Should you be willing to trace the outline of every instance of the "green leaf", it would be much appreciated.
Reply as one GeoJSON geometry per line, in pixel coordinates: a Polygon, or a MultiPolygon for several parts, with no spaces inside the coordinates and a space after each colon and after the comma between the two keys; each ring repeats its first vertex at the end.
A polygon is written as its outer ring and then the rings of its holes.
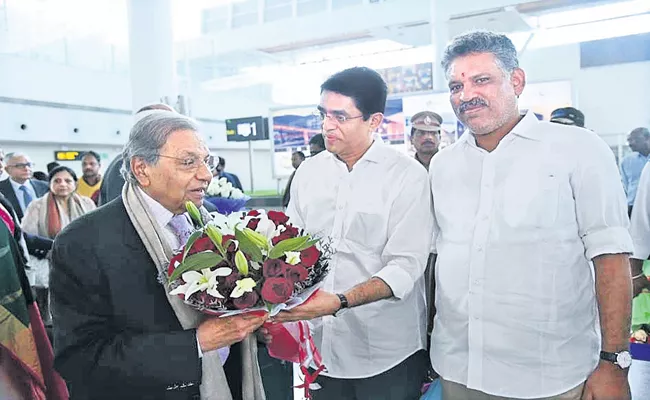
{"type": "Polygon", "coordinates": [[[247,276],[249,271],[248,264],[248,260],[247,260],[245,255],[243,254],[241,250],[238,250],[235,255],[235,263],[239,271],[243,276],[247,276]]]}
{"type": "Polygon", "coordinates": [[[270,250],[269,254],[269,258],[276,259],[284,256],[285,252],[296,251],[304,246],[309,242],[309,236],[303,236],[294,238],[286,239],[278,243],[270,250]]]}
{"type": "Polygon", "coordinates": [[[184,253],[183,251],[183,256],[182,261],[184,262],[186,259],[188,253],[195,242],[201,237],[203,232],[201,231],[197,231],[193,233],[192,233],[190,237],[188,239],[186,243],[184,253]]]}
{"type": "Polygon", "coordinates": [[[203,269],[213,267],[223,261],[223,257],[213,252],[202,252],[191,255],[175,269],[169,277],[170,282],[179,278],[184,272],[191,271],[199,271],[203,269]]]}
{"type": "Polygon", "coordinates": [[[185,205],[188,213],[193,220],[203,228],[204,224],[199,210],[192,202],[188,201],[187,201],[185,205]]]}
{"type": "Polygon", "coordinates": [[[312,239],[310,240],[298,249],[295,251],[302,251],[313,246],[319,242],[321,240],[319,239],[312,239]]]}
{"type": "Polygon", "coordinates": [[[205,230],[207,235],[223,256],[225,252],[222,244],[223,238],[221,233],[218,228],[211,224],[207,224],[205,230]]]}
{"type": "Polygon", "coordinates": [[[263,235],[249,228],[245,227],[242,231],[258,248],[262,248],[266,250],[270,249],[269,248],[269,244],[267,238],[263,235]]]}
{"type": "Polygon", "coordinates": [[[239,248],[245,253],[250,256],[251,260],[260,263],[263,261],[263,256],[260,248],[252,241],[239,229],[235,229],[235,235],[236,239],[239,243],[239,248]]]}

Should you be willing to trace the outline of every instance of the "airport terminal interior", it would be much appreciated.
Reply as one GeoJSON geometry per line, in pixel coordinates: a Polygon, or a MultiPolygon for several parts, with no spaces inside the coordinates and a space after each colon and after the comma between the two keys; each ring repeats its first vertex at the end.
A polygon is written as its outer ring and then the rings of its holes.
{"type": "MultiPolygon", "coordinates": [[[[388,95],[383,120],[373,134],[375,139],[417,160],[417,151],[412,134],[420,124],[436,124],[439,152],[472,133],[454,113],[447,76],[441,65],[442,54],[453,37],[478,29],[505,34],[516,47],[520,67],[526,74],[526,86],[518,100],[520,111],[534,113],[537,119],[581,126],[596,133],[610,148],[620,171],[625,160],[635,153],[645,165],[650,152],[650,141],[641,146],[635,140],[650,140],[650,0],[107,0],[0,0],[0,165],[4,165],[0,179],[13,181],[15,172],[50,185],[49,171],[64,165],[78,176],[77,190],[92,203],[88,208],[102,207],[101,180],[112,162],[120,156],[142,107],[156,103],[195,120],[211,155],[209,164],[215,180],[223,178],[249,198],[247,207],[283,211],[288,203],[287,188],[301,162],[322,151],[322,117],[318,111],[322,83],[333,74],[351,67],[367,67],[377,71],[386,83],[388,95]],[[421,119],[413,118],[422,112],[431,112],[421,119]]],[[[290,389],[305,378],[296,365],[267,358],[260,360],[268,400],[304,399],[304,389],[290,389]]],[[[650,344],[642,340],[633,348],[629,379],[633,400],[650,400],[650,344]]],[[[33,290],[49,335],[53,322],[49,317],[47,286],[33,290]]],[[[650,315],[633,312],[633,327],[650,330],[650,315]]],[[[36,184],[28,200],[42,196],[36,184]]],[[[4,395],[1,400],[16,398],[8,388],[4,395]]],[[[442,171],[452,179],[456,171],[442,171]]]]}

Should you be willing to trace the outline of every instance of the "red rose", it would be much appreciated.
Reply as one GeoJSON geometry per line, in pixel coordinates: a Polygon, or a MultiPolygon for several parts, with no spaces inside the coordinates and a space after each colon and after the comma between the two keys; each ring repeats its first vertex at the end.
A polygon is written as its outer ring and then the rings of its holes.
{"type": "Polygon", "coordinates": [[[289,218],[287,215],[282,212],[276,211],[268,211],[267,215],[270,220],[277,226],[286,224],[288,222],[289,218]]]}
{"type": "Polygon", "coordinates": [[[252,210],[250,211],[246,214],[247,216],[256,217],[260,215],[260,213],[256,210],[252,210]]]}
{"type": "Polygon", "coordinates": [[[173,272],[175,270],[176,262],[177,262],[180,264],[182,262],[183,254],[181,253],[179,253],[170,260],[170,263],[168,267],[168,276],[170,276],[173,272]]]}
{"type": "Polygon", "coordinates": [[[294,284],[306,280],[308,276],[308,272],[306,268],[300,265],[287,265],[284,272],[286,278],[291,280],[294,284]]]}
{"type": "Polygon", "coordinates": [[[315,246],[311,246],[301,252],[300,256],[301,260],[301,265],[308,267],[313,267],[316,263],[321,254],[319,250],[315,246]]]}
{"type": "Polygon", "coordinates": [[[231,240],[235,240],[235,236],[231,235],[224,235],[222,238],[222,246],[226,247],[226,251],[230,253],[235,252],[235,245],[234,243],[230,243],[230,245],[226,244],[231,240]]]}
{"type": "Polygon", "coordinates": [[[187,253],[190,255],[209,250],[213,251],[216,250],[216,249],[213,243],[210,238],[206,236],[207,237],[202,237],[197,240],[192,246],[189,252],[187,253]]]}
{"type": "Polygon", "coordinates": [[[255,218],[253,219],[252,219],[248,222],[247,227],[252,230],[256,230],[257,227],[259,223],[259,218],[255,218]]]}
{"type": "Polygon", "coordinates": [[[252,292],[248,292],[244,293],[241,297],[233,299],[233,303],[236,308],[241,310],[253,307],[259,300],[259,295],[254,291],[252,292]]]}
{"type": "Polygon", "coordinates": [[[275,277],[273,278],[267,278],[264,283],[261,292],[262,298],[266,301],[273,304],[278,304],[283,303],[290,299],[293,289],[293,285],[289,279],[275,277]]]}
{"type": "Polygon", "coordinates": [[[285,264],[281,260],[277,259],[269,259],[264,262],[263,267],[263,276],[267,278],[276,277],[282,277],[285,269],[285,264]]]}
{"type": "Polygon", "coordinates": [[[284,240],[292,238],[297,237],[299,233],[298,229],[290,225],[288,225],[284,231],[279,235],[273,238],[272,240],[272,244],[275,245],[280,242],[284,240]]]}

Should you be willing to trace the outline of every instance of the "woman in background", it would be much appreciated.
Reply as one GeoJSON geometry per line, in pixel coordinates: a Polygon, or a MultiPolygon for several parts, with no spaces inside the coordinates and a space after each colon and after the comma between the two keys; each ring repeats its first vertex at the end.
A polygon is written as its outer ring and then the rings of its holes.
{"type": "MultiPolygon", "coordinates": [[[[49,192],[44,196],[31,202],[26,211],[22,223],[22,228],[24,232],[54,239],[59,232],[73,220],[96,208],[94,202],[89,198],[75,193],[77,180],[77,176],[73,170],[65,166],[58,166],[51,170],[49,177],[49,192]]],[[[50,325],[51,321],[49,310],[49,259],[39,260],[33,258],[29,264],[31,268],[28,272],[30,276],[30,283],[35,287],[42,316],[46,325],[50,325]]]]}

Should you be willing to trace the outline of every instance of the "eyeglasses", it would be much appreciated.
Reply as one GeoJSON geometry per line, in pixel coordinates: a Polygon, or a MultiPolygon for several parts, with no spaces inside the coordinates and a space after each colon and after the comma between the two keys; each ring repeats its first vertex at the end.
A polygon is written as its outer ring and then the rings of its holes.
{"type": "Polygon", "coordinates": [[[10,167],[13,168],[22,169],[31,168],[35,164],[27,162],[29,163],[21,163],[8,165],[5,167],[10,168],[10,167]]]}
{"type": "Polygon", "coordinates": [[[332,114],[328,114],[319,110],[314,112],[314,116],[318,119],[319,124],[323,124],[326,118],[334,121],[339,124],[344,124],[346,121],[354,119],[362,118],[364,116],[362,115],[352,117],[345,114],[338,114],[340,113],[332,114]]]}
{"type": "Polygon", "coordinates": [[[176,160],[180,161],[180,165],[182,169],[189,171],[193,171],[199,168],[200,164],[205,164],[211,172],[216,166],[214,162],[214,156],[208,156],[202,160],[197,157],[186,157],[182,158],[158,154],[159,157],[167,158],[176,160]]]}

